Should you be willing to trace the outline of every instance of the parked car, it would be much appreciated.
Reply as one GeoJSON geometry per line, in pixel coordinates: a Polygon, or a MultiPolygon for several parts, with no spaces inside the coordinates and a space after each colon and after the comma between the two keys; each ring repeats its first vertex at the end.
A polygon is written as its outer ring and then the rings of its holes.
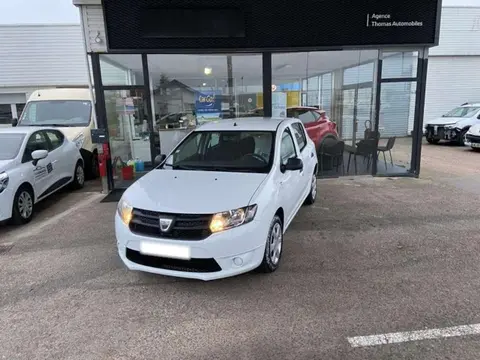
{"type": "Polygon", "coordinates": [[[44,127],[19,127],[0,129],[0,221],[10,220],[15,224],[22,224],[27,223],[32,219],[36,203],[68,185],[76,189],[83,187],[85,177],[83,160],[79,150],[74,142],[68,140],[64,134],[56,128],[44,127]]]}
{"type": "Polygon", "coordinates": [[[29,98],[25,107],[19,119],[12,119],[12,126],[28,126],[40,126],[51,127],[53,126],[62,131],[68,139],[74,142],[82,155],[87,177],[94,179],[99,176],[98,157],[96,146],[92,141],[91,136],[91,130],[96,128],[96,123],[93,110],[94,106],[89,89],[71,88],[58,88],[54,89],[43,89],[34,91],[29,98]]]}
{"type": "Polygon", "coordinates": [[[466,146],[470,146],[473,150],[480,152],[480,124],[476,124],[476,125],[471,126],[466,135],[466,140],[465,144],[466,146]]]}
{"type": "Polygon", "coordinates": [[[209,280],[232,276],[256,269],[266,273],[274,272],[279,266],[283,249],[283,235],[302,205],[314,203],[317,194],[316,177],[318,164],[314,142],[307,137],[302,122],[296,119],[237,118],[208,123],[198,127],[183,139],[168,156],[158,156],[156,161],[160,165],[138,180],[125,191],[119,203],[115,218],[115,231],[119,256],[128,269],[173,276],[209,280]]]}
{"type": "Polygon", "coordinates": [[[460,145],[464,145],[466,141],[466,135],[470,127],[480,123],[480,102],[476,103],[465,103],[458,107],[457,107],[445,114],[441,117],[428,122],[424,125],[424,131],[427,142],[431,144],[437,144],[442,140],[449,142],[455,142],[460,145]]]}
{"type": "MultiPolygon", "coordinates": [[[[338,139],[338,136],[336,123],[331,121],[326,114],[325,110],[316,107],[299,106],[295,107],[291,107],[287,108],[287,118],[296,118],[302,121],[308,135],[315,145],[318,153],[324,140],[330,138],[338,139]]],[[[263,116],[263,107],[253,110],[250,116],[263,116]]]]}

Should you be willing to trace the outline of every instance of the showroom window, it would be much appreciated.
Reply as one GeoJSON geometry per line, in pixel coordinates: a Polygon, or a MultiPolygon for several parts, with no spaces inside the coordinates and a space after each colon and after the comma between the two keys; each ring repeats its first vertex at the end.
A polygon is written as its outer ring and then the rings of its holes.
{"type": "Polygon", "coordinates": [[[12,119],[12,115],[11,106],[10,104],[0,104],[0,124],[11,124],[12,119]]]}

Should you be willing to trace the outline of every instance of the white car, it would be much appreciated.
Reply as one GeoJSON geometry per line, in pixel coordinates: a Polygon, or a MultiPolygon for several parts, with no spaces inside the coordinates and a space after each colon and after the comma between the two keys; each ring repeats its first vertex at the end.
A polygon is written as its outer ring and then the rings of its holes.
{"type": "Polygon", "coordinates": [[[318,163],[315,146],[308,136],[301,121],[297,119],[238,118],[207,123],[197,128],[184,138],[167,157],[163,156],[159,166],[138,180],[125,191],[119,203],[115,218],[115,230],[119,256],[129,269],[159,274],[204,280],[211,280],[228,277],[258,269],[266,273],[275,271],[279,265],[283,248],[283,235],[303,203],[312,204],[315,200],[317,192],[316,178],[318,163]]]}
{"type": "Polygon", "coordinates": [[[83,161],[79,151],[75,144],[67,139],[62,132],[54,128],[44,127],[17,127],[0,129],[0,222],[11,219],[14,224],[23,224],[30,221],[34,213],[35,204],[62,188],[70,184],[74,188],[81,188],[84,184],[84,174],[83,161]]]}
{"type": "Polygon", "coordinates": [[[480,124],[476,124],[471,127],[470,128],[466,135],[466,140],[465,145],[470,147],[474,150],[478,152],[480,152],[480,124]]]}
{"type": "Polygon", "coordinates": [[[441,117],[427,122],[424,127],[424,132],[427,142],[431,144],[436,144],[443,140],[451,142],[455,142],[460,145],[465,145],[466,139],[466,135],[470,127],[480,123],[480,103],[465,103],[460,106],[455,108],[441,117]]]}

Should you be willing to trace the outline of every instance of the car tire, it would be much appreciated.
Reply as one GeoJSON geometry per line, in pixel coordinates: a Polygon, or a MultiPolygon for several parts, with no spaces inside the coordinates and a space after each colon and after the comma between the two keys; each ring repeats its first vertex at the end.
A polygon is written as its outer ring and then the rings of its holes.
{"type": "Polygon", "coordinates": [[[73,190],[77,190],[83,188],[85,183],[85,171],[83,165],[81,161],[78,161],[75,167],[75,170],[73,176],[73,180],[71,183],[71,187],[73,190]]]}
{"type": "Polygon", "coordinates": [[[98,155],[95,151],[91,156],[86,163],[84,168],[86,169],[86,177],[91,180],[96,180],[99,176],[99,170],[98,155]]]}
{"type": "Polygon", "coordinates": [[[283,250],[283,225],[282,221],[278,215],[275,215],[270,225],[265,247],[265,250],[262,263],[260,265],[257,269],[258,272],[265,273],[271,273],[277,270],[280,263],[283,250]]]}
{"type": "Polygon", "coordinates": [[[306,205],[310,205],[314,204],[316,199],[317,193],[317,177],[315,172],[314,171],[310,184],[310,190],[309,194],[306,199],[305,202],[306,205]]]}
{"type": "Polygon", "coordinates": [[[463,130],[461,133],[457,142],[459,146],[465,146],[466,136],[466,135],[468,131],[468,128],[467,130],[463,130]]]}
{"type": "Polygon", "coordinates": [[[26,185],[22,185],[17,191],[14,198],[13,205],[11,223],[15,225],[21,225],[29,223],[32,220],[34,212],[34,195],[32,189],[26,185]]]}
{"type": "Polygon", "coordinates": [[[426,139],[429,144],[433,144],[435,145],[439,143],[440,141],[440,139],[428,138],[426,138],[426,139]]]}

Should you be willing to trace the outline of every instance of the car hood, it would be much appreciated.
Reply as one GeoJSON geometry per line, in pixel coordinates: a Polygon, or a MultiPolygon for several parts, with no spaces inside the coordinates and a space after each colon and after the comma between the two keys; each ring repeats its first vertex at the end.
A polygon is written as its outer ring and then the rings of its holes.
{"type": "Polygon", "coordinates": [[[434,119],[427,122],[426,125],[441,125],[458,124],[463,127],[462,123],[469,122],[471,122],[471,118],[453,117],[441,117],[434,119]]]}
{"type": "Polygon", "coordinates": [[[1,173],[10,169],[14,164],[14,160],[0,160],[0,173],[1,173]]]}
{"type": "Polygon", "coordinates": [[[160,169],[149,172],[128,188],[124,195],[124,199],[133,207],[154,211],[174,213],[215,213],[235,209],[249,205],[250,200],[268,174],[242,173],[235,173],[204,171],[166,170],[160,169]]]}

